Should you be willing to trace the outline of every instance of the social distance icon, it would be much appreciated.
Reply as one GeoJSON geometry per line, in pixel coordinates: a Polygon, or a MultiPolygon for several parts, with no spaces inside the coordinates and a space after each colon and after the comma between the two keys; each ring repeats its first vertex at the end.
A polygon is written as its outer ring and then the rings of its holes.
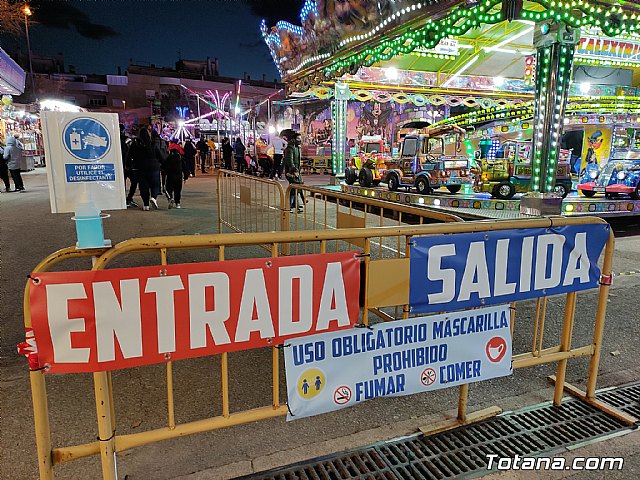
{"type": "Polygon", "coordinates": [[[488,358],[491,362],[496,363],[500,362],[505,355],[507,350],[507,345],[505,340],[501,336],[496,336],[489,340],[486,345],[486,354],[488,358]]]}

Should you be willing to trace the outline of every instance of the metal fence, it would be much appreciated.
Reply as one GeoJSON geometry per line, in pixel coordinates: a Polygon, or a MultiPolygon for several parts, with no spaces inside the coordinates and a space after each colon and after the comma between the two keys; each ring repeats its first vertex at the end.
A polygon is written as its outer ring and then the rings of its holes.
{"type": "MultiPolygon", "coordinates": [[[[113,265],[125,255],[127,260],[136,255],[148,259],[149,252],[158,255],[151,263],[155,265],[167,265],[170,257],[179,259],[182,252],[215,251],[217,261],[224,261],[232,247],[241,247],[245,252],[250,247],[268,246],[272,257],[279,256],[282,245],[309,245],[295,252],[314,251],[325,253],[335,241],[362,248],[362,294],[360,322],[364,324],[374,321],[408,318],[409,250],[404,250],[404,257],[398,253],[390,258],[372,258],[371,253],[380,246],[379,239],[400,239],[405,246],[416,236],[534,228],[547,228],[583,224],[605,224],[597,218],[546,218],[512,221],[443,223],[426,225],[331,229],[308,231],[252,233],[243,235],[224,234],[143,238],[129,240],[102,251],[93,261],[93,270],[101,270],[113,265]],[[394,307],[399,314],[381,312],[381,307],[394,307]],[[389,279],[384,282],[374,281],[380,278],[389,279]]],[[[176,421],[174,394],[174,374],[172,362],[166,362],[164,378],[158,380],[166,385],[166,427],[125,434],[119,432],[115,416],[113,379],[111,372],[93,373],[97,419],[97,439],[78,445],[53,447],[52,443],[45,383],[46,375],[41,371],[30,371],[36,435],[41,479],[52,479],[54,465],[91,455],[101,455],[103,479],[116,479],[116,454],[134,447],[190,434],[219,429],[287,414],[287,408],[281,399],[280,349],[271,347],[272,376],[269,380],[271,394],[261,407],[244,410],[234,410],[229,397],[230,378],[229,353],[220,354],[220,415],[182,423],[176,421]]],[[[634,423],[635,419],[596,399],[595,390],[604,330],[604,323],[610,282],[603,281],[600,286],[591,342],[583,346],[571,346],[577,293],[566,294],[563,325],[559,339],[552,337],[545,326],[547,297],[539,298],[533,323],[517,316],[514,303],[511,318],[511,329],[519,335],[527,335],[532,339],[531,350],[513,353],[513,367],[517,369],[548,363],[557,363],[554,404],[560,404],[564,389],[627,423],[634,423]],[[582,391],[564,383],[568,359],[590,356],[589,371],[586,390],[582,391]]],[[[468,384],[459,387],[458,418],[429,429],[442,430],[482,419],[500,412],[498,407],[467,414],[468,384]]],[[[41,262],[32,273],[32,277],[67,259],[88,256],[92,253],[69,248],[55,253],[41,262]]],[[[610,278],[614,239],[611,233],[605,249],[602,270],[603,279],[610,278]]],[[[25,286],[25,327],[31,328],[29,297],[32,279],[25,286]]],[[[87,424],[86,438],[96,438],[93,428],[87,424]]],[[[120,402],[125,403],[132,399],[119,397],[120,402]]],[[[77,393],[68,391],[70,397],[77,393]]],[[[145,401],[136,397],[135,402],[145,401]]]]}
{"type": "MultiPolygon", "coordinates": [[[[219,212],[219,233],[224,225],[236,232],[251,233],[277,231],[297,232],[311,230],[332,230],[348,228],[367,228],[453,222],[463,221],[458,216],[431,209],[393,203],[370,197],[357,197],[342,193],[339,189],[290,184],[286,188],[279,182],[222,169],[218,178],[217,197],[219,212]]],[[[398,258],[406,256],[406,243],[399,237],[393,238],[382,237],[372,241],[371,255],[375,258],[398,258]]],[[[282,254],[319,253],[319,246],[303,242],[282,244],[282,254]]],[[[362,247],[362,242],[337,240],[325,246],[327,252],[343,251],[358,246],[362,247]]]]}

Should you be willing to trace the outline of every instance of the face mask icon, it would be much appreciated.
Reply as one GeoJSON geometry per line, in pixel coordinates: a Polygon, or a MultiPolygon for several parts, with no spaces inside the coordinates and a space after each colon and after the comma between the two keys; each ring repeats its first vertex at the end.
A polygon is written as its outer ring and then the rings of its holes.
{"type": "Polygon", "coordinates": [[[506,342],[502,337],[496,336],[491,339],[486,345],[486,354],[488,358],[491,362],[496,363],[500,362],[505,355],[507,347],[506,342]]]}
{"type": "Polygon", "coordinates": [[[498,347],[490,347],[489,350],[489,354],[490,358],[494,359],[498,358],[501,355],[504,350],[504,345],[502,344],[498,347]]]}

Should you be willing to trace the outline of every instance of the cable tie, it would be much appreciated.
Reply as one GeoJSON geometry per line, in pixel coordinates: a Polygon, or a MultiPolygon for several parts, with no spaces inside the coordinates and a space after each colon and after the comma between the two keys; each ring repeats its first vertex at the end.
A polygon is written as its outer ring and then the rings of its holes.
{"type": "Polygon", "coordinates": [[[373,330],[373,329],[370,325],[362,324],[357,324],[353,326],[355,327],[353,328],[365,328],[369,330],[373,330]]]}
{"type": "Polygon", "coordinates": [[[116,433],[115,429],[114,428],[112,435],[106,439],[101,439],[99,436],[95,438],[99,441],[104,442],[106,442],[111,440],[115,437],[116,433]]]}

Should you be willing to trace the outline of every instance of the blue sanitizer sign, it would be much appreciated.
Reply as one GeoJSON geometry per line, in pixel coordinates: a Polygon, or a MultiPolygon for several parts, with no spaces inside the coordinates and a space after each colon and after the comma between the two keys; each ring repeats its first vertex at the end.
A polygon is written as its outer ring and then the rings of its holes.
{"type": "Polygon", "coordinates": [[[99,160],[105,157],[111,148],[111,136],[104,124],[97,120],[92,118],[76,118],[68,123],[63,132],[64,145],[68,153],[78,160],[89,162],[99,160]]]}
{"type": "Polygon", "coordinates": [[[49,172],[48,178],[52,213],[74,212],[77,204],[89,202],[102,211],[126,208],[123,168],[118,115],[110,113],[70,112],[43,112],[43,134],[49,172]]]}

